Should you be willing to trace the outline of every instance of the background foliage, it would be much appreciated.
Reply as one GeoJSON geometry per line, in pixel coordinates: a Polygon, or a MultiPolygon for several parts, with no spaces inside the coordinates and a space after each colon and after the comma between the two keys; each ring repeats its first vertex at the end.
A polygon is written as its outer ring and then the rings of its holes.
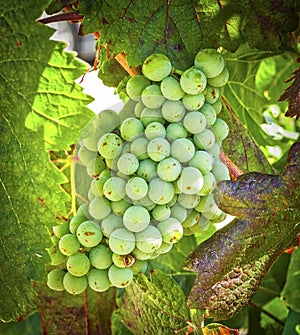
{"type": "MultiPolygon", "coordinates": [[[[100,334],[141,334],[151,334],[151,328],[145,328],[149,323],[163,334],[173,334],[175,330],[189,331],[190,322],[200,327],[197,314],[182,307],[195,278],[194,274],[182,271],[182,265],[188,254],[202,241],[215,232],[210,230],[206,235],[184,239],[170,254],[153,261],[152,267],[158,270],[149,279],[142,276],[126,291],[124,300],[114,289],[101,295],[88,291],[86,296],[75,297],[50,291],[45,285],[46,267],[49,262],[47,250],[51,245],[51,227],[68,219],[74,212],[74,199],[70,187],[72,176],[72,151],[83,127],[94,114],[85,107],[91,100],[74,81],[88,69],[88,65],[77,59],[74,53],[64,52],[65,44],[48,40],[54,31],[36,21],[45,9],[52,15],[63,7],[60,0],[26,1],[2,1],[0,8],[1,57],[0,66],[0,131],[1,135],[0,188],[1,219],[0,252],[0,334],[66,334],[100,334]],[[159,315],[157,301],[164,301],[159,315]],[[133,311],[138,311],[144,316],[137,319],[133,311]]],[[[284,117],[288,103],[277,101],[290,84],[285,82],[297,68],[296,59],[299,55],[298,41],[299,3],[291,0],[269,1],[240,1],[238,7],[235,1],[169,1],[157,0],[145,3],[137,0],[127,1],[80,0],[79,2],[69,1],[78,17],[83,17],[80,33],[100,32],[99,75],[105,84],[123,89],[119,82],[128,75],[114,58],[117,53],[125,51],[130,66],[139,66],[144,58],[152,52],[166,53],[177,68],[184,69],[190,66],[197,51],[202,47],[222,47],[230,74],[230,80],[224,92],[224,117],[231,126],[231,134],[224,144],[224,151],[244,172],[253,171],[279,173],[283,168],[289,148],[298,137],[299,121],[284,117]]],[[[221,323],[237,329],[248,329],[248,334],[296,334],[295,325],[300,323],[300,291],[298,274],[300,261],[299,248],[291,255],[283,253],[265,277],[251,303],[234,318],[221,323]]]]}

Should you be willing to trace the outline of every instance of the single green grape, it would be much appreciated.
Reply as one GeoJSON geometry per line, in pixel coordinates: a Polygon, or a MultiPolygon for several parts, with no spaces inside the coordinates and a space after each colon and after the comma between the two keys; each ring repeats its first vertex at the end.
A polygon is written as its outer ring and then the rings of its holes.
{"type": "Polygon", "coordinates": [[[98,224],[92,221],[85,221],[81,223],[77,229],[76,234],[78,240],[81,244],[82,245],[86,247],[93,247],[97,245],[101,242],[103,235],[98,224]]]}
{"type": "Polygon", "coordinates": [[[97,153],[95,151],[91,151],[87,149],[83,144],[78,150],[77,154],[80,161],[82,163],[85,165],[87,165],[89,161],[95,157],[97,153]]]}
{"type": "Polygon", "coordinates": [[[126,255],[132,252],[135,247],[135,237],[134,233],[130,231],[125,228],[118,228],[112,232],[109,238],[109,246],[112,251],[117,254],[122,255],[126,255]]]}
{"type": "Polygon", "coordinates": [[[111,210],[110,203],[108,199],[100,197],[95,197],[89,204],[89,212],[92,217],[97,220],[100,220],[104,218],[108,215],[110,214],[111,210]]]}
{"type": "Polygon", "coordinates": [[[199,192],[202,188],[204,184],[204,180],[202,174],[197,168],[189,166],[190,167],[184,167],[181,172],[180,176],[177,181],[177,185],[180,191],[185,194],[198,194],[199,192]]]}
{"type": "Polygon", "coordinates": [[[70,232],[69,229],[69,224],[66,220],[66,222],[60,224],[53,227],[53,232],[56,237],[60,238],[64,235],[70,232]]]}
{"type": "Polygon", "coordinates": [[[178,196],[178,203],[183,207],[187,209],[191,209],[196,207],[200,200],[200,196],[197,194],[190,194],[180,193],[178,196]]]}
{"type": "Polygon", "coordinates": [[[162,124],[158,122],[151,122],[146,126],[144,134],[145,134],[146,139],[150,141],[151,140],[157,137],[160,137],[165,138],[166,136],[166,130],[163,124],[162,124]]]}
{"type": "Polygon", "coordinates": [[[162,242],[162,236],[159,230],[155,227],[151,225],[148,225],[143,231],[135,233],[136,245],[137,248],[141,251],[145,253],[151,253],[155,251],[161,246],[162,242]]]}
{"type": "Polygon", "coordinates": [[[150,215],[147,209],[142,206],[134,205],[133,205],[126,210],[123,217],[123,221],[124,225],[129,231],[134,232],[139,232],[143,230],[149,225],[150,221],[150,215]]]}
{"type": "Polygon", "coordinates": [[[182,100],[184,107],[188,110],[198,110],[202,107],[205,102],[205,97],[203,93],[202,91],[202,93],[194,94],[185,94],[182,100]]]}
{"type": "Polygon", "coordinates": [[[205,150],[209,150],[215,143],[215,136],[213,131],[207,128],[204,129],[204,130],[199,133],[195,134],[194,133],[193,139],[195,144],[198,149],[205,150]]]}
{"type": "Polygon", "coordinates": [[[149,182],[156,177],[157,177],[157,165],[159,164],[151,159],[145,159],[140,162],[139,165],[137,172],[136,172],[138,176],[146,180],[145,181],[149,182]]]}
{"type": "Polygon", "coordinates": [[[103,159],[103,158],[98,155],[90,160],[88,163],[86,167],[87,174],[92,178],[98,178],[98,177],[103,170],[106,169],[106,165],[104,160],[103,159]]]}
{"type": "Polygon", "coordinates": [[[119,171],[125,175],[129,175],[134,174],[137,170],[139,166],[139,161],[137,157],[132,153],[125,153],[120,156],[117,162],[117,166],[119,171]]]}
{"type": "Polygon", "coordinates": [[[195,151],[195,147],[193,143],[190,139],[184,138],[179,138],[177,139],[171,143],[171,156],[181,163],[185,163],[189,161],[194,155],[195,151]]]}
{"type": "Polygon", "coordinates": [[[109,247],[108,247],[103,244],[99,244],[99,245],[94,247],[90,249],[89,254],[89,258],[92,266],[98,269],[105,269],[109,268],[112,263],[112,252],[109,247]]]}
{"type": "Polygon", "coordinates": [[[182,89],[178,80],[174,77],[169,76],[162,80],[160,85],[161,91],[163,95],[166,99],[174,101],[182,99],[185,94],[185,93],[182,89]]]}
{"type": "Polygon", "coordinates": [[[65,289],[63,283],[63,279],[65,275],[66,272],[64,270],[60,269],[53,269],[48,273],[47,278],[47,284],[50,289],[57,291],[62,291],[65,289]]]}
{"type": "MultiPolygon", "coordinates": [[[[111,213],[101,221],[101,230],[103,234],[105,237],[109,237],[113,231],[119,228],[124,228],[123,221],[122,217],[120,215],[116,215],[115,213],[111,213]]],[[[113,202],[112,205],[112,209],[114,204],[119,202],[113,202]]],[[[127,208],[131,205],[129,203],[127,208]]],[[[125,212],[125,208],[123,214],[122,212],[122,216],[125,212]]]]}
{"type": "Polygon", "coordinates": [[[100,138],[98,142],[98,150],[101,156],[105,158],[106,159],[113,159],[115,158],[121,153],[122,149],[122,144],[123,142],[121,138],[117,134],[113,133],[107,133],[100,138]]]}
{"type": "Polygon", "coordinates": [[[177,139],[182,138],[186,138],[187,136],[187,132],[182,123],[180,122],[175,122],[169,124],[166,129],[167,139],[171,142],[177,139]]]}
{"type": "Polygon", "coordinates": [[[134,177],[130,178],[127,182],[125,187],[126,195],[132,200],[138,200],[142,199],[147,195],[148,189],[148,185],[146,181],[143,178],[134,176],[136,177],[134,177]]]}
{"type": "Polygon", "coordinates": [[[123,140],[131,142],[135,139],[142,135],[144,132],[144,128],[143,124],[139,119],[134,117],[131,117],[126,119],[121,123],[120,130],[121,136],[123,140]]]}
{"type": "Polygon", "coordinates": [[[162,94],[161,89],[160,91],[160,86],[156,85],[157,84],[153,84],[148,86],[143,90],[141,98],[144,105],[149,108],[154,109],[160,108],[166,99],[165,98],[162,94]]]}
{"type": "Polygon", "coordinates": [[[159,221],[163,221],[169,218],[171,214],[171,210],[169,206],[166,204],[162,205],[157,205],[153,208],[151,212],[153,219],[159,221]]]}
{"type": "Polygon", "coordinates": [[[154,53],[146,58],[143,63],[142,66],[142,72],[145,77],[152,81],[161,81],[165,78],[168,77],[171,72],[172,68],[172,66],[171,62],[167,56],[159,53],[154,53]]]}
{"type": "Polygon", "coordinates": [[[159,122],[163,124],[164,124],[165,121],[162,115],[161,108],[157,108],[155,109],[146,107],[141,113],[140,118],[140,119],[144,126],[145,128],[149,123],[154,122],[159,122]]]}
{"type": "Polygon", "coordinates": [[[179,176],[181,172],[181,165],[175,158],[171,157],[167,157],[159,162],[157,166],[157,173],[159,177],[163,180],[168,182],[173,181],[175,181],[179,176]]]}
{"type": "Polygon", "coordinates": [[[206,151],[202,150],[197,150],[194,155],[192,159],[189,162],[189,166],[191,166],[197,168],[203,175],[211,171],[213,164],[213,160],[214,162],[212,155],[206,151]]]}
{"type": "MultiPolygon", "coordinates": [[[[131,203],[130,203],[123,199],[124,200],[116,201],[112,202],[111,205],[111,209],[114,214],[122,217],[127,208],[131,206],[131,203]]],[[[103,220],[102,223],[103,225],[103,220]]]]}
{"type": "Polygon", "coordinates": [[[227,124],[223,119],[217,118],[215,122],[212,126],[212,130],[219,141],[222,141],[228,136],[229,132],[229,128],[227,124]]]}
{"type": "Polygon", "coordinates": [[[80,243],[75,235],[71,234],[66,234],[60,238],[58,245],[60,251],[63,255],[70,256],[78,251],[80,247],[80,243]]]}
{"type": "Polygon", "coordinates": [[[194,95],[197,94],[201,93],[205,89],[207,84],[207,80],[205,74],[201,71],[194,67],[192,67],[184,71],[180,78],[180,83],[181,87],[185,93],[194,95]]]}
{"type": "MultiPolygon", "coordinates": [[[[136,156],[139,160],[143,160],[148,158],[147,149],[147,148],[149,141],[147,138],[143,137],[139,137],[136,139],[132,141],[130,148],[130,152],[136,156]]],[[[146,133],[146,130],[145,131],[146,133]]]]}
{"type": "Polygon", "coordinates": [[[87,274],[90,268],[90,261],[88,257],[88,256],[83,253],[77,252],[69,257],[66,264],[67,269],[71,275],[78,277],[79,277],[83,276],[87,274]]]}
{"type": "Polygon", "coordinates": [[[156,204],[166,204],[171,201],[174,195],[174,187],[172,183],[171,182],[167,182],[159,178],[153,178],[149,183],[149,188],[148,195],[152,202],[156,204]]]}
{"type": "Polygon", "coordinates": [[[185,108],[181,100],[176,101],[166,100],[162,105],[162,114],[165,120],[167,120],[169,122],[178,122],[182,120],[185,114],[185,108]]]}
{"type": "Polygon", "coordinates": [[[102,292],[106,291],[111,287],[111,283],[108,276],[108,270],[104,269],[94,269],[90,270],[87,276],[88,282],[89,287],[93,290],[97,292],[102,292]]]}
{"type": "Polygon", "coordinates": [[[194,60],[195,67],[200,70],[204,72],[205,76],[208,78],[212,78],[218,76],[223,70],[225,66],[225,61],[222,55],[217,50],[208,48],[207,49],[203,49],[198,52],[194,60]]]}
{"type": "Polygon", "coordinates": [[[125,189],[126,185],[126,181],[119,177],[109,177],[111,178],[107,179],[103,186],[103,193],[106,198],[112,201],[117,201],[121,200],[125,197],[126,193],[125,189]]]}
{"type": "Polygon", "coordinates": [[[183,120],[183,124],[185,128],[189,133],[193,134],[197,134],[201,132],[205,129],[206,125],[206,119],[204,115],[201,112],[197,111],[191,111],[185,115],[183,120]]]}
{"type": "Polygon", "coordinates": [[[130,77],[126,84],[126,92],[131,99],[136,101],[140,101],[141,100],[141,96],[144,89],[151,84],[149,80],[145,76],[141,75],[137,75],[130,77]]]}
{"type": "Polygon", "coordinates": [[[147,151],[148,155],[153,161],[158,162],[162,160],[170,155],[170,143],[166,139],[159,137],[158,137],[149,141],[147,148],[147,151]]]}
{"type": "Polygon", "coordinates": [[[128,286],[131,282],[133,278],[133,272],[131,268],[130,267],[124,268],[120,268],[113,264],[109,269],[108,272],[108,277],[112,285],[119,288],[124,288],[128,286]]]}
{"type": "Polygon", "coordinates": [[[86,276],[78,277],[74,276],[68,272],[67,272],[64,277],[63,280],[63,284],[66,291],[71,294],[76,295],[83,293],[86,289],[88,285],[87,277],[86,276]]]}
{"type": "Polygon", "coordinates": [[[177,219],[173,218],[172,218],[167,219],[167,220],[159,222],[157,227],[162,235],[162,239],[164,243],[169,243],[173,244],[178,242],[183,236],[183,228],[181,224],[177,219]]]}

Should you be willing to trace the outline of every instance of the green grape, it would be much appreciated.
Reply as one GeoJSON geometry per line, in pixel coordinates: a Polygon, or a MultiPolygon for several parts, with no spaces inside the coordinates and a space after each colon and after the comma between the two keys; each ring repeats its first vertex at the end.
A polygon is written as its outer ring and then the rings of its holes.
{"type": "Polygon", "coordinates": [[[143,63],[142,66],[142,72],[145,77],[152,81],[161,81],[165,78],[168,77],[171,72],[172,68],[172,66],[171,62],[168,57],[162,54],[158,53],[154,53],[146,58],[143,63]]]}
{"type": "Polygon", "coordinates": [[[153,161],[152,159],[145,159],[140,162],[137,172],[136,172],[138,176],[143,178],[148,182],[154,178],[157,177],[157,167],[158,163],[153,161]]]}
{"type": "Polygon", "coordinates": [[[81,215],[77,213],[70,221],[69,224],[69,230],[72,234],[76,234],[77,229],[79,225],[83,222],[88,220],[87,216],[81,215]]]}
{"type": "Polygon", "coordinates": [[[218,223],[222,222],[226,218],[226,214],[220,209],[216,206],[212,211],[204,212],[202,213],[204,217],[205,217],[211,221],[211,222],[218,223]]]}
{"type": "Polygon", "coordinates": [[[87,165],[90,160],[94,158],[96,154],[95,151],[91,151],[87,149],[83,144],[79,149],[77,153],[78,157],[80,161],[81,162],[85,165],[87,165]]]}
{"type": "Polygon", "coordinates": [[[53,231],[54,235],[58,237],[59,238],[60,238],[64,235],[70,232],[69,229],[69,224],[66,220],[66,222],[60,224],[53,227],[53,231]]]}
{"type": "Polygon", "coordinates": [[[88,191],[88,196],[87,194],[88,201],[90,201],[94,199],[95,197],[95,196],[90,188],[88,191]]]}
{"type": "Polygon", "coordinates": [[[51,259],[51,263],[49,264],[56,266],[61,264],[66,261],[66,256],[61,253],[59,249],[57,244],[56,244],[54,245],[53,245],[49,248],[46,249],[48,252],[51,259]]]}
{"type": "Polygon", "coordinates": [[[57,291],[62,291],[64,290],[63,279],[65,275],[65,271],[61,269],[54,269],[50,271],[47,276],[47,284],[50,289],[57,291]]]}
{"type": "Polygon", "coordinates": [[[225,66],[225,61],[223,57],[217,50],[207,48],[209,49],[203,49],[198,52],[196,56],[194,61],[195,67],[203,71],[207,78],[212,78],[218,76],[223,70],[225,66]]]}
{"type": "Polygon", "coordinates": [[[78,251],[80,247],[80,244],[78,240],[75,235],[71,234],[66,234],[60,238],[58,245],[60,251],[63,255],[70,256],[78,251]]]}
{"type": "Polygon", "coordinates": [[[98,146],[97,145],[98,141],[102,135],[103,136],[106,132],[102,129],[100,128],[93,130],[93,133],[86,137],[82,140],[83,145],[89,150],[95,152],[99,151],[98,150],[98,146]]]}
{"type": "Polygon", "coordinates": [[[155,227],[151,225],[148,225],[147,228],[140,232],[135,233],[136,245],[137,248],[141,251],[145,253],[151,253],[155,251],[161,246],[162,242],[162,236],[159,230],[155,227]]]}
{"type": "Polygon", "coordinates": [[[153,208],[151,213],[154,220],[161,221],[163,221],[169,218],[171,214],[171,210],[169,206],[165,204],[166,205],[157,205],[153,208]]]}
{"type": "Polygon", "coordinates": [[[131,267],[132,270],[134,275],[136,275],[140,273],[145,273],[147,269],[148,265],[148,262],[144,260],[140,260],[136,259],[136,260],[132,266],[131,267]]]}
{"type": "Polygon", "coordinates": [[[111,287],[111,283],[108,276],[108,270],[98,269],[92,269],[88,274],[87,276],[88,280],[88,284],[91,289],[97,292],[102,292],[106,291],[111,287]]]}
{"type": "Polygon", "coordinates": [[[130,77],[131,78],[127,81],[126,88],[126,92],[130,98],[136,101],[140,101],[141,100],[141,96],[144,89],[151,84],[150,82],[145,76],[141,75],[137,75],[130,77]]]}
{"type": "Polygon", "coordinates": [[[149,141],[147,148],[147,151],[148,155],[153,161],[158,162],[162,160],[170,155],[170,144],[166,139],[158,137],[153,139],[149,141]]]}
{"type": "Polygon", "coordinates": [[[169,243],[162,242],[161,246],[153,253],[157,253],[158,255],[165,254],[171,251],[171,250],[173,246],[173,244],[169,243]]]}
{"type": "Polygon", "coordinates": [[[110,202],[106,198],[96,197],[89,203],[89,212],[92,217],[97,220],[100,220],[104,218],[108,215],[109,215],[111,211],[110,202]]]}
{"type": "Polygon", "coordinates": [[[210,129],[206,128],[201,132],[197,134],[194,134],[193,138],[194,142],[197,147],[198,148],[204,150],[208,150],[214,145],[215,141],[215,136],[213,132],[210,129]]]}
{"type": "Polygon", "coordinates": [[[145,128],[149,123],[154,122],[158,122],[163,124],[165,121],[162,115],[161,109],[156,109],[148,108],[146,107],[141,113],[140,119],[144,126],[145,128]]]}
{"type": "Polygon", "coordinates": [[[145,207],[148,210],[146,211],[151,211],[155,206],[156,204],[152,202],[152,201],[147,194],[144,198],[137,200],[132,200],[133,205],[137,205],[145,207]]]}
{"type": "Polygon", "coordinates": [[[137,205],[133,205],[126,210],[123,217],[123,221],[124,225],[129,231],[134,232],[139,232],[143,230],[149,225],[150,221],[150,215],[148,211],[142,206],[137,205]]]}
{"type": "Polygon", "coordinates": [[[208,127],[213,125],[215,123],[217,115],[215,110],[213,106],[207,103],[204,103],[202,107],[200,108],[199,112],[200,112],[205,116],[206,120],[206,124],[208,127]]]}
{"type": "Polygon", "coordinates": [[[118,177],[109,177],[111,178],[107,179],[103,186],[103,193],[106,198],[112,201],[117,201],[122,200],[125,196],[126,194],[125,189],[126,183],[122,178],[118,177]]]}
{"type": "Polygon", "coordinates": [[[98,178],[98,177],[102,171],[106,168],[106,165],[102,157],[98,156],[95,157],[89,161],[86,167],[87,173],[91,178],[98,178]]]}
{"type": "Polygon", "coordinates": [[[179,82],[175,77],[171,77],[169,76],[162,80],[161,84],[160,85],[161,91],[163,95],[166,99],[174,101],[182,99],[185,93],[182,89],[179,82]]]}
{"type": "Polygon", "coordinates": [[[193,142],[190,140],[186,138],[180,138],[178,139],[177,139],[171,143],[171,156],[181,163],[185,163],[189,161],[193,157],[195,152],[195,148],[193,142]]]}
{"type": "Polygon", "coordinates": [[[198,212],[207,212],[213,210],[211,209],[216,209],[216,204],[212,193],[211,193],[206,196],[201,196],[200,200],[195,208],[198,212]]]}
{"type": "Polygon", "coordinates": [[[198,110],[202,107],[205,102],[205,97],[203,93],[200,93],[196,94],[185,94],[182,100],[184,107],[188,110],[198,110]]]}
{"type": "Polygon", "coordinates": [[[149,141],[147,138],[143,137],[140,137],[136,139],[131,143],[130,152],[136,156],[139,160],[143,160],[147,158],[148,158],[147,149],[147,148],[149,141]]]}
{"type": "Polygon", "coordinates": [[[142,111],[147,107],[141,102],[143,101],[139,101],[136,105],[134,109],[134,113],[136,117],[140,119],[142,111]]]}
{"type": "Polygon", "coordinates": [[[207,83],[207,81],[206,77],[204,73],[198,69],[194,67],[192,67],[183,72],[183,73],[180,78],[180,83],[181,87],[185,93],[191,94],[193,95],[201,93],[205,88],[207,83]]]}
{"type": "Polygon", "coordinates": [[[204,180],[202,174],[197,168],[189,166],[190,167],[184,167],[181,172],[181,174],[178,180],[177,181],[177,185],[180,191],[185,194],[198,194],[199,192],[202,188],[204,184],[204,180]]]}
{"type": "Polygon", "coordinates": [[[109,238],[109,246],[112,251],[117,254],[122,255],[126,255],[132,252],[135,247],[135,237],[134,233],[130,231],[125,228],[118,228],[112,232],[109,238]]]}
{"type": "Polygon", "coordinates": [[[126,268],[120,268],[113,264],[109,269],[108,272],[108,277],[112,285],[119,288],[124,288],[128,286],[131,282],[133,278],[133,273],[132,269],[128,267],[126,268]]]}
{"type": "Polygon", "coordinates": [[[148,253],[144,252],[137,248],[135,248],[132,253],[132,254],[136,259],[137,260],[147,260],[151,258],[153,253],[153,252],[148,253]]]}
{"type": "Polygon", "coordinates": [[[157,173],[158,175],[162,180],[170,182],[171,181],[175,181],[179,176],[181,172],[181,165],[175,158],[171,157],[167,157],[159,162],[157,166],[157,173]]]}
{"type": "Polygon", "coordinates": [[[219,160],[220,152],[220,144],[216,142],[211,148],[206,151],[212,156],[214,160],[219,160]]]}
{"type": "Polygon", "coordinates": [[[69,257],[66,264],[67,269],[71,275],[78,277],[79,277],[83,276],[87,274],[90,268],[90,261],[88,257],[88,256],[83,253],[77,252],[69,257]]]}
{"type": "Polygon", "coordinates": [[[135,139],[142,135],[144,132],[144,127],[142,122],[138,119],[134,117],[131,117],[126,119],[121,123],[120,130],[121,136],[123,140],[131,142],[135,139]]]}
{"type": "Polygon", "coordinates": [[[105,269],[109,268],[112,263],[112,252],[109,247],[106,246],[102,244],[99,245],[94,247],[90,249],[89,254],[89,258],[92,266],[98,269],[105,269]]]}
{"type": "Polygon", "coordinates": [[[226,180],[230,180],[230,176],[229,171],[226,165],[220,161],[215,161],[212,168],[211,172],[215,177],[217,182],[219,181],[226,180]]]}
{"type": "Polygon", "coordinates": [[[162,108],[162,114],[165,120],[167,120],[169,122],[178,122],[183,119],[183,118],[185,114],[185,108],[181,100],[175,101],[167,100],[163,103],[162,108]]]}
{"type": "Polygon", "coordinates": [[[213,163],[213,158],[208,152],[201,150],[197,150],[199,151],[196,151],[193,157],[189,162],[189,166],[191,166],[197,168],[203,175],[210,171],[211,171],[213,163]]]}
{"type": "Polygon", "coordinates": [[[63,284],[66,291],[71,294],[75,295],[83,293],[87,288],[88,284],[87,278],[86,276],[78,277],[74,276],[68,272],[67,272],[64,277],[63,280],[63,284]]]}
{"type": "Polygon", "coordinates": [[[89,204],[87,203],[82,203],[84,204],[80,205],[77,211],[76,216],[78,215],[79,216],[84,216],[88,218],[90,216],[89,213],[89,204]]]}
{"type": "Polygon", "coordinates": [[[148,195],[151,200],[156,204],[166,204],[171,201],[174,195],[174,187],[172,183],[171,182],[167,182],[159,178],[153,178],[149,183],[149,188],[148,195]]]}
{"type": "Polygon", "coordinates": [[[133,200],[138,200],[143,198],[147,195],[148,189],[148,185],[146,181],[143,178],[139,177],[132,177],[127,181],[125,189],[128,197],[133,200]]]}
{"type": "Polygon", "coordinates": [[[195,234],[193,230],[192,231],[192,227],[188,228],[190,227],[185,228],[187,227],[183,227],[183,235],[186,236],[190,236],[195,234]]]}
{"type": "Polygon", "coordinates": [[[92,221],[83,221],[79,226],[76,232],[76,235],[78,240],[81,244],[82,245],[86,247],[93,247],[97,245],[101,242],[103,235],[98,224],[92,221]]]}
{"type": "Polygon", "coordinates": [[[200,213],[194,209],[188,214],[187,218],[182,222],[183,229],[184,228],[189,228],[196,224],[197,224],[198,220],[199,222],[200,217],[200,213]]]}
{"type": "Polygon", "coordinates": [[[97,116],[95,119],[95,123],[96,129],[100,128],[105,132],[103,133],[111,132],[120,125],[120,115],[113,110],[107,109],[106,110],[102,110],[97,116]]]}
{"type": "Polygon", "coordinates": [[[172,142],[173,141],[180,138],[186,138],[187,136],[187,132],[182,123],[180,122],[176,123],[176,122],[169,124],[166,129],[167,139],[172,142]]]}
{"type": "MultiPolygon", "coordinates": [[[[101,221],[101,228],[102,232],[105,237],[109,237],[113,231],[119,228],[124,228],[123,221],[122,217],[128,207],[131,206],[129,203],[125,203],[129,205],[123,210],[121,215],[117,215],[114,213],[112,213],[110,214],[101,221]]],[[[114,204],[119,203],[124,201],[122,199],[121,201],[112,203],[112,210],[114,210],[113,207],[114,204]]]]}
{"type": "Polygon", "coordinates": [[[212,104],[212,106],[215,110],[217,115],[222,111],[222,107],[223,107],[221,99],[219,98],[216,102],[212,104]]]}
{"type": "Polygon", "coordinates": [[[159,222],[157,227],[162,235],[162,239],[164,243],[170,243],[172,244],[178,242],[183,236],[183,228],[181,224],[177,219],[170,217],[170,218],[164,221],[159,222]]]}
{"type": "Polygon", "coordinates": [[[177,202],[171,207],[171,212],[170,217],[172,217],[176,219],[180,222],[182,222],[187,218],[188,212],[186,208],[182,206],[177,202]]]}
{"type": "Polygon", "coordinates": [[[222,141],[228,136],[229,132],[229,128],[227,124],[223,119],[217,118],[215,122],[212,126],[212,130],[214,133],[216,137],[219,141],[222,141]]]}
{"type": "MultiPolygon", "coordinates": [[[[123,215],[127,208],[131,206],[131,204],[126,201],[123,199],[124,200],[116,201],[111,203],[111,209],[115,215],[119,216],[123,216],[123,215]]],[[[103,221],[102,222],[103,224],[103,221]]]]}
{"type": "Polygon", "coordinates": [[[207,172],[207,173],[203,175],[204,183],[204,184],[199,193],[200,196],[204,196],[212,192],[216,187],[216,179],[214,175],[210,172],[207,172]]]}
{"type": "Polygon", "coordinates": [[[208,228],[210,224],[210,220],[206,218],[201,213],[199,221],[197,223],[191,227],[191,229],[194,233],[198,233],[202,234],[208,228]]]}
{"type": "Polygon", "coordinates": [[[205,101],[210,104],[212,104],[216,102],[219,98],[220,96],[220,92],[218,88],[208,85],[206,86],[205,95],[205,101]]]}
{"type": "Polygon", "coordinates": [[[186,194],[182,193],[178,195],[178,203],[183,207],[187,209],[191,209],[196,207],[200,200],[200,196],[196,194],[186,194]]]}
{"type": "MultiPolygon", "coordinates": [[[[123,143],[122,154],[127,153],[133,152],[131,151],[131,147],[132,143],[130,142],[126,142],[128,143],[123,143]]],[[[139,137],[133,141],[134,143],[134,141],[139,139],[143,137],[139,137]]]]}
{"type": "Polygon", "coordinates": [[[146,138],[149,140],[151,140],[157,137],[160,137],[165,138],[166,136],[166,130],[163,124],[162,124],[158,122],[151,122],[146,126],[145,131],[144,133],[146,138]]]}
{"type": "Polygon", "coordinates": [[[187,113],[184,118],[183,120],[183,124],[186,130],[192,134],[197,134],[203,131],[206,125],[206,119],[204,115],[201,112],[197,111],[192,111],[188,113],[187,113]]]}
{"type": "Polygon", "coordinates": [[[122,139],[117,134],[113,133],[107,133],[100,138],[98,142],[98,150],[100,154],[100,155],[106,159],[113,159],[115,158],[121,153],[122,149],[122,139]]]}
{"type": "Polygon", "coordinates": [[[118,171],[117,162],[117,158],[113,159],[105,159],[106,165],[107,168],[112,171],[118,171]]]}
{"type": "MultiPolygon", "coordinates": [[[[174,195],[173,198],[166,204],[170,207],[174,206],[174,205],[177,201],[177,193],[176,195],[174,191],[174,195]]],[[[174,190],[175,192],[175,187],[174,190]]]]}
{"type": "Polygon", "coordinates": [[[137,170],[139,166],[139,161],[137,157],[134,154],[130,153],[125,153],[120,156],[117,162],[117,166],[119,171],[123,174],[125,175],[129,175],[134,174],[137,170]]]}
{"type": "Polygon", "coordinates": [[[105,171],[107,171],[108,170],[104,170],[104,171],[102,171],[97,179],[92,180],[90,188],[93,193],[96,197],[101,197],[104,195],[103,190],[104,185],[106,181],[111,177],[110,172],[108,176],[107,174],[105,171]]]}
{"type": "Polygon", "coordinates": [[[224,86],[227,82],[229,78],[229,72],[227,68],[225,66],[223,70],[218,76],[213,77],[208,79],[208,84],[215,87],[219,87],[224,86]]]}
{"type": "Polygon", "coordinates": [[[124,257],[127,257],[123,255],[119,255],[114,253],[113,252],[112,257],[113,264],[120,268],[125,268],[126,266],[124,259],[124,257]]]}
{"type": "Polygon", "coordinates": [[[153,84],[148,86],[143,90],[141,98],[144,105],[149,108],[154,109],[160,108],[166,99],[165,98],[162,94],[162,93],[159,86],[155,84],[153,84]]]}

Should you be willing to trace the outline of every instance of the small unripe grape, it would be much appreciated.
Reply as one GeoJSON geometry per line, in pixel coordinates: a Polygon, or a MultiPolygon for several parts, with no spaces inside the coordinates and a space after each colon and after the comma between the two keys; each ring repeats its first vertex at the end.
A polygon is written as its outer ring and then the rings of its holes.
{"type": "Polygon", "coordinates": [[[142,72],[145,77],[152,81],[161,81],[169,75],[172,69],[172,65],[168,57],[162,54],[160,54],[156,53],[149,56],[144,60],[142,67],[142,72]]]}

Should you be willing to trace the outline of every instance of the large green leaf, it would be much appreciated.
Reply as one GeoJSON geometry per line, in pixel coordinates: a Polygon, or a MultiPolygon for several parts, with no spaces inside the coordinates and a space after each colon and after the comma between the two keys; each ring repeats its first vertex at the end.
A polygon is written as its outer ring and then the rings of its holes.
{"type": "Polygon", "coordinates": [[[78,130],[86,121],[86,117],[92,113],[83,107],[88,100],[80,91],[73,82],[84,68],[74,61],[74,55],[68,54],[62,55],[62,46],[48,39],[54,31],[35,22],[49,1],[38,2],[31,0],[24,2],[14,0],[1,3],[0,16],[0,26],[1,40],[0,51],[2,58],[0,65],[0,94],[1,98],[0,115],[1,151],[0,174],[1,234],[0,243],[0,261],[1,265],[0,276],[0,319],[6,321],[16,320],[20,316],[26,317],[35,307],[34,301],[35,293],[32,288],[32,281],[45,280],[45,265],[50,260],[45,248],[50,246],[50,236],[47,229],[57,222],[57,218],[66,215],[65,203],[69,198],[58,185],[65,181],[65,177],[51,164],[46,148],[50,149],[65,148],[77,140],[78,130]],[[72,119],[72,123],[78,123],[73,127],[66,120],[66,115],[72,119]],[[67,109],[71,111],[69,116],[65,113],[67,109]],[[34,113],[40,115],[32,119],[34,113]],[[81,117],[72,115],[77,114],[82,113],[81,117]],[[30,123],[28,115],[32,115],[30,123]],[[26,128],[25,123],[31,128],[26,128]],[[52,82],[52,70],[54,75],[52,82]],[[60,126],[64,121],[64,127],[60,126]]]}
{"type": "Polygon", "coordinates": [[[109,56],[125,51],[128,55],[130,65],[139,65],[146,56],[154,52],[162,52],[168,54],[176,67],[183,69],[190,65],[196,52],[203,47],[217,47],[222,46],[231,51],[235,51],[241,43],[247,41],[252,46],[263,50],[276,51],[288,45],[288,32],[296,30],[298,23],[298,17],[295,9],[296,5],[293,0],[280,1],[274,6],[272,1],[259,0],[255,2],[247,0],[240,1],[238,7],[235,1],[226,0],[221,2],[216,0],[186,1],[177,0],[171,1],[157,0],[146,3],[135,0],[109,1],[97,0],[93,1],[81,0],[79,6],[79,12],[85,16],[82,26],[83,34],[101,31],[101,42],[107,46],[109,56]]]}

